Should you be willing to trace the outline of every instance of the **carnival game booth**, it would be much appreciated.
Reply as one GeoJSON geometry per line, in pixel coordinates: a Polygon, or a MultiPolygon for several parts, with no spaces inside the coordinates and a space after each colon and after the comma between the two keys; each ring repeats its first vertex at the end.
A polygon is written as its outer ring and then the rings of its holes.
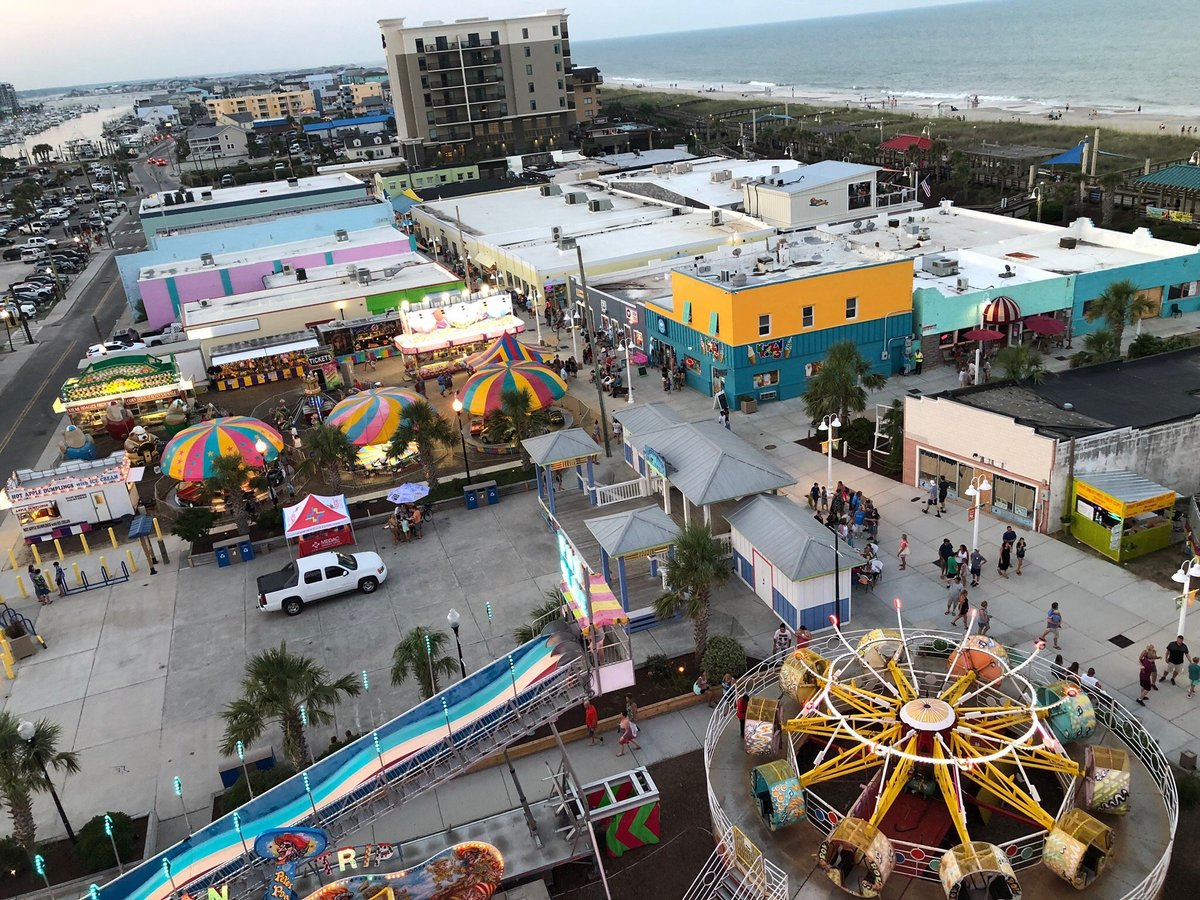
{"type": "Polygon", "coordinates": [[[1121,562],[1167,547],[1171,543],[1173,507],[1176,501],[1176,492],[1132,472],[1118,471],[1091,475],[1077,474],[1074,481],[1072,515],[1072,532],[1076,538],[1111,559],[1121,562]]]}
{"type": "Polygon", "coordinates": [[[300,331],[215,346],[210,351],[209,379],[217,390],[226,391],[266,384],[304,376],[308,372],[309,360],[306,351],[319,349],[320,344],[311,331],[300,331]]]}
{"type": "Polygon", "coordinates": [[[525,323],[514,314],[511,295],[507,293],[485,295],[481,293],[468,296],[450,295],[430,296],[418,304],[403,303],[400,310],[404,333],[394,338],[395,347],[406,357],[406,369],[412,377],[434,378],[441,374],[466,371],[468,358],[482,351],[487,343],[508,335],[519,334],[525,330],[525,323]]]}
{"type": "Polygon", "coordinates": [[[296,539],[299,557],[305,557],[355,543],[354,531],[344,495],[332,496],[309,495],[300,503],[283,509],[286,539],[296,539]]]}
{"type": "Polygon", "coordinates": [[[65,381],[53,406],[54,412],[67,415],[71,423],[89,434],[99,434],[106,430],[107,414],[113,401],[119,403],[130,420],[130,429],[134,423],[150,428],[163,422],[173,402],[180,399],[187,406],[195,402],[193,382],[181,373],[174,356],[162,358],[149,355],[126,355],[100,359],[86,367],[83,371],[65,381]]]}
{"type": "Polygon", "coordinates": [[[403,322],[394,308],[388,314],[348,320],[334,320],[315,327],[322,345],[327,345],[340,363],[366,364],[368,360],[377,361],[391,357],[400,353],[394,341],[404,333],[403,322]]]}
{"type": "Polygon", "coordinates": [[[4,490],[0,494],[0,509],[12,509],[17,519],[26,544],[48,541],[90,531],[96,526],[134,515],[138,502],[137,485],[144,471],[141,467],[130,467],[125,450],[120,450],[103,459],[71,461],[51,470],[17,470],[8,480],[4,490]]]}

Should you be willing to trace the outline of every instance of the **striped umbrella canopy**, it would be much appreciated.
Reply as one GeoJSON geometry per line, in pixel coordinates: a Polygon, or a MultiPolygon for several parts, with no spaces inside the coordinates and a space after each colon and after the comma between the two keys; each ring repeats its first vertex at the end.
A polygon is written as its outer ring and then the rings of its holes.
{"type": "Polygon", "coordinates": [[[534,408],[545,408],[566,393],[567,385],[559,376],[546,366],[536,363],[524,362],[489,366],[478,371],[465,382],[459,396],[464,408],[472,414],[481,415],[500,407],[502,392],[525,390],[532,396],[534,408]]]}
{"type": "Polygon", "coordinates": [[[399,428],[404,417],[404,409],[423,398],[413,391],[397,387],[382,387],[354,394],[335,405],[328,418],[328,424],[342,431],[356,447],[387,443],[399,428]]]}
{"type": "Polygon", "coordinates": [[[260,468],[277,458],[283,447],[283,438],[276,429],[257,419],[240,416],[229,416],[217,418],[183,429],[165,445],[161,458],[162,472],[177,481],[201,482],[213,474],[212,462],[221,456],[238,455],[250,466],[260,468]],[[260,440],[267,445],[266,452],[260,454],[255,446],[260,440]]]}
{"type": "Polygon", "coordinates": [[[541,353],[519,342],[514,335],[506,333],[489,347],[468,359],[468,364],[472,369],[476,369],[495,364],[518,362],[524,362],[543,363],[543,358],[541,353]]]}

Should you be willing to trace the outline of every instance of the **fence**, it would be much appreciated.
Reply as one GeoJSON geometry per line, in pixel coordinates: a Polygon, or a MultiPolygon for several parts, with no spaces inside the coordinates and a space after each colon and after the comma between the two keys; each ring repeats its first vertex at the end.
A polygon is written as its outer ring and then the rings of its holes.
{"type": "Polygon", "coordinates": [[[601,507],[634,499],[650,497],[650,490],[648,481],[642,477],[633,480],[610,485],[596,487],[596,506],[601,507]]]}

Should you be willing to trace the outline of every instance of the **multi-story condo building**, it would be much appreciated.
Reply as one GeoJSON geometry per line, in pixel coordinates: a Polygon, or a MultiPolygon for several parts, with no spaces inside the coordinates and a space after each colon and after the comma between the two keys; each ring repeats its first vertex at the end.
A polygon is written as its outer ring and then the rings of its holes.
{"type": "Polygon", "coordinates": [[[604,82],[597,67],[576,67],[572,70],[571,86],[575,110],[576,122],[583,125],[591,125],[594,119],[601,117],[600,85],[604,82]]]}
{"type": "Polygon", "coordinates": [[[250,112],[256,120],[295,117],[314,114],[317,110],[313,90],[299,90],[227,97],[205,101],[211,116],[244,112],[250,112]]]}
{"type": "Polygon", "coordinates": [[[11,83],[6,83],[0,82],[0,116],[11,116],[15,114],[19,108],[14,87],[11,83]]]}
{"type": "Polygon", "coordinates": [[[513,155],[553,150],[565,145],[567,133],[576,124],[570,80],[572,68],[566,11],[558,8],[540,14],[504,19],[473,18],[406,26],[404,18],[380,21],[399,141],[417,145],[429,163],[495,159],[513,155]]]}

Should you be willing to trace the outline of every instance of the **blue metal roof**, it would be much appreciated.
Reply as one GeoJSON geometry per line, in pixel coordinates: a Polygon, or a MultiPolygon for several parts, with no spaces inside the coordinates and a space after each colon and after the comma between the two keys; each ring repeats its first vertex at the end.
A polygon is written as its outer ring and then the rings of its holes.
{"type": "Polygon", "coordinates": [[[331,121],[307,124],[302,127],[305,132],[314,132],[328,130],[335,128],[347,128],[361,125],[383,123],[387,121],[392,115],[390,109],[387,113],[331,121]]]}
{"type": "Polygon", "coordinates": [[[285,117],[278,118],[257,120],[253,122],[253,127],[258,128],[270,128],[288,124],[289,120],[285,117]]]}

